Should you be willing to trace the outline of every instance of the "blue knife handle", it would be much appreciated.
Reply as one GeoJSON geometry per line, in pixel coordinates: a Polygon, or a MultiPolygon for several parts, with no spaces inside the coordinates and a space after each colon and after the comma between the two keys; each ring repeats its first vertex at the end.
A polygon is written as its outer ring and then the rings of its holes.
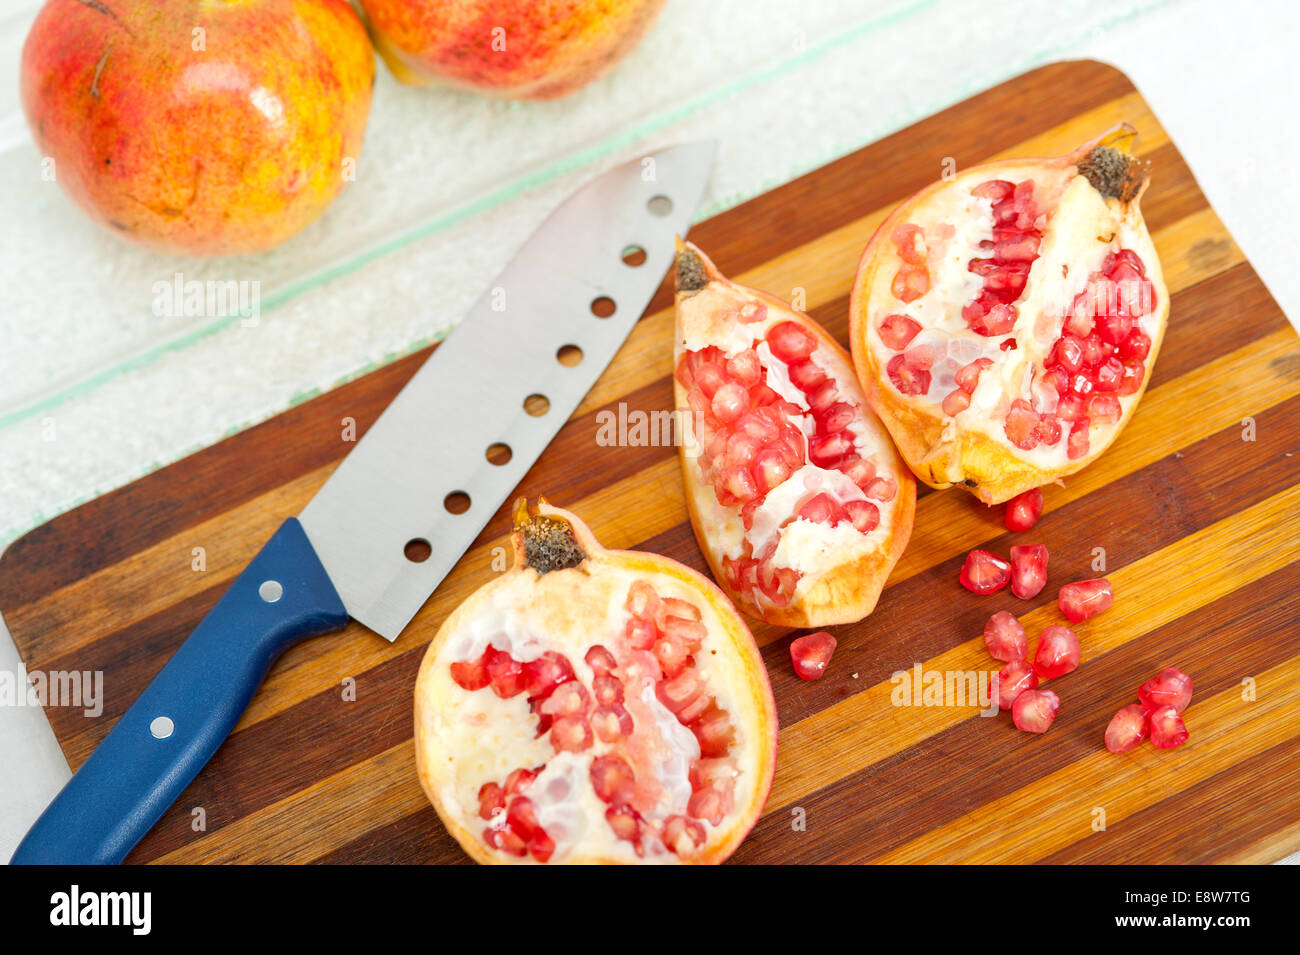
{"type": "Polygon", "coordinates": [[[231,732],[276,659],[285,649],[302,639],[343,628],[349,616],[296,518],[282,525],[44,811],[18,847],[10,864],[118,864],[187,787],[231,732]]]}

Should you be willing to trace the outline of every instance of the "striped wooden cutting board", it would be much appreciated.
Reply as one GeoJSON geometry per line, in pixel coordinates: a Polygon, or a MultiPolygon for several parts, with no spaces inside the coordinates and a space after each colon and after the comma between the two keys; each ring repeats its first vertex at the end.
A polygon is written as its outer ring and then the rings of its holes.
{"type": "MultiPolygon", "coordinates": [[[[846,342],[848,292],[860,249],[891,206],[938,176],[947,156],[963,167],[998,156],[1057,155],[1123,119],[1137,126],[1154,178],[1144,205],[1173,297],[1169,331],[1145,400],[1119,441],[1092,467],[1047,492],[1047,512],[1032,536],[1052,551],[1050,586],[1031,603],[1003,594],[978,599],[957,587],[957,570],[969,548],[1010,546],[999,516],[958,491],[922,493],[912,541],[872,617],[836,631],[840,645],[828,676],[813,684],[793,677],[784,629],[755,626],[773,682],[782,727],[779,769],[766,813],[735,859],[748,862],[881,861],[1270,861],[1300,846],[1300,385],[1300,343],[1140,95],[1120,72],[1093,62],[1054,64],[1007,83],[697,226],[691,237],[733,278],[787,297],[802,289],[811,314],[846,342]],[[990,670],[979,634],[994,609],[1016,611],[1032,633],[1060,619],[1053,600],[1059,583],[1093,575],[1094,549],[1103,547],[1118,603],[1080,628],[1084,665],[1052,684],[1064,703],[1054,727],[1042,738],[1015,731],[1006,715],[984,720],[973,707],[892,705],[895,670],[990,670]],[[1108,718],[1166,663],[1195,677],[1189,743],[1175,752],[1144,747],[1118,758],[1102,748],[1108,718]]],[[[424,358],[423,352],[364,377],[52,521],[13,544],[0,561],[0,607],[30,670],[104,670],[106,705],[97,720],[65,707],[48,711],[69,762],[78,765],[285,516],[297,513],[350,446],[339,439],[343,417],[367,427],[424,358]],[[191,570],[194,547],[205,549],[206,570],[191,570]]],[[[392,646],[355,625],[286,653],[227,744],[131,856],[132,861],[466,862],[423,796],[413,771],[411,692],[418,663],[437,625],[462,598],[492,575],[491,556],[509,531],[504,507],[401,638],[392,646]]],[[[609,547],[650,549],[705,569],[687,521],[673,448],[597,446],[597,412],[670,408],[672,298],[666,282],[621,353],[519,489],[578,512],[609,547]]]]}

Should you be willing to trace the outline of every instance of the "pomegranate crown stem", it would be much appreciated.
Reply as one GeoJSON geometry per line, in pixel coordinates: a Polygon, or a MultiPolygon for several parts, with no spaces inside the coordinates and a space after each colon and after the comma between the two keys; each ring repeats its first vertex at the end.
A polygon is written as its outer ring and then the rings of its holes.
{"type": "MultiPolygon", "coordinates": [[[[531,513],[526,498],[521,497],[515,503],[513,519],[514,532],[512,536],[517,564],[522,563],[540,574],[579,566],[588,556],[580,544],[571,524],[563,518],[531,513]]],[[[545,503],[545,498],[539,498],[539,503],[545,503]]]]}

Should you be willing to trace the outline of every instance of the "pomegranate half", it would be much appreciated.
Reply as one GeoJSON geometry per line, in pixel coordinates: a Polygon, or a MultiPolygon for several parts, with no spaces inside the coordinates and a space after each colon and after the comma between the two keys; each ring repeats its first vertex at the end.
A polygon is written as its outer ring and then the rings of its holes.
{"type": "Polygon", "coordinates": [[[884,421],[911,469],[934,488],[962,485],[992,505],[1081,469],[1105,450],[1132,415],[1147,384],[1165,329],[1170,301],[1157,255],[1138,205],[1148,183],[1145,165],[1128,153],[1136,130],[1123,124],[1062,158],[1000,161],[978,166],[927,187],[895,210],[876,231],[861,257],[851,299],[852,355],[872,407],[884,421]]]}
{"type": "Polygon", "coordinates": [[[688,506],[696,536],[716,579],[745,613],[770,623],[795,627],[821,627],[860,620],[873,610],[886,580],[910,537],[915,509],[915,483],[884,428],[869,409],[847,353],[812,320],[771,295],[729,282],[697,247],[679,243],[676,270],[675,396],[677,409],[687,418],[690,439],[679,443],[688,506]]]}
{"type": "Polygon", "coordinates": [[[534,514],[522,498],[515,504],[514,567],[473,593],[443,623],[423,659],[415,687],[415,756],[420,782],[448,830],[474,859],[486,863],[716,863],[728,858],[755,824],[770,788],[776,758],[777,718],[767,674],[752,635],[725,596],[702,575],[672,560],[642,552],[605,550],[576,516],[540,500],[534,514]]]}

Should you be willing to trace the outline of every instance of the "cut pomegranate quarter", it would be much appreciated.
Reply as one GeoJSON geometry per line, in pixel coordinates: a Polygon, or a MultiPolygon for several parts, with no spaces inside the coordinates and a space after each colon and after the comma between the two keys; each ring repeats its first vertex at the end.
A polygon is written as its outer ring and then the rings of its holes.
{"type": "Polygon", "coordinates": [[[884,428],[868,408],[848,355],[816,324],[775,297],[729,282],[695,246],[680,244],[676,264],[675,396],[691,431],[680,447],[688,508],[699,544],[718,582],[744,612],[769,623],[794,627],[815,627],[854,622],[870,613],[911,532],[915,506],[915,483],[884,428]]]}
{"type": "Polygon", "coordinates": [[[479,862],[587,863],[592,862],[720,862],[733,852],[756,821],[770,787],[775,765],[777,720],[766,672],[752,635],[725,595],[702,575],[676,562],[646,553],[604,550],[578,517],[540,501],[533,514],[522,499],[515,505],[514,567],[470,595],[443,623],[423,659],[415,688],[416,763],[421,784],[451,835],[479,862]]]}
{"type": "MultiPolygon", "coordinates": [[[[852,355],[874,411],[882,418],[916,476],[934,487],[963,486],[989,505],[1006,501],[1085,466],[1111,443],[1137,407],[1163,337],[1170,303],[1160,264],[1138,204],[1147,184],[1145,165],[1127,153],[1136,134],[1132,127],[1120,126],[1062,158],[1001,161],[975,167],[925,189],[899,206],[877,230],[861,258],[851,297],[852,355]]],[[[1005,515],[1011,531],[1032,527],[1031,509],[1018,505],[1005,515]]]]}

